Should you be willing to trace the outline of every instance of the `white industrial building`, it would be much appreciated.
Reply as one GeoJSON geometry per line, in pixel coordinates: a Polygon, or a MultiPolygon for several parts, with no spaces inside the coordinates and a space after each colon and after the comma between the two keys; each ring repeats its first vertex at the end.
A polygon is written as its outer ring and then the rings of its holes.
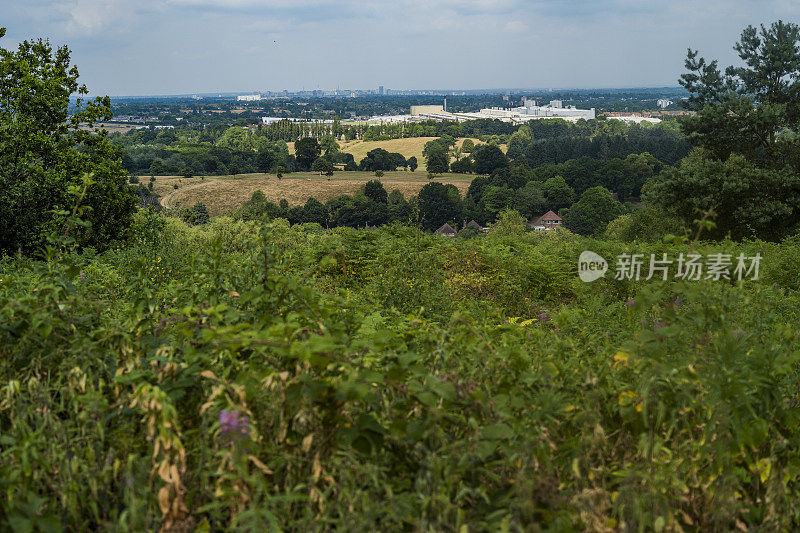
{"type": "Polygon", "coordinates": [[[250,94],[248,95],[241,95],[237,96],[237,101],[244,101],[248,102],[255,101],[260,101],[261,99],[261,95],[259,94],[250,94]]]}
{"type": "Polygon", "coordinates": [[[562,100],[553,100],[545,106],[538,106],[534,100],[525,100],[523,106],[511,108],[486,108],[474,113],[456,113],[451,115],[459,120],[494,119],[512,123],[521,123],[533,120],[558,118],[572,122],[582,119],[589,120],[596,118],[595,108],[587,110],[578,109],[573,106],[564,107],[562,100]]]}
{"type": "Polygon", "coordinates": [[[630,115],[631,116],[609,116],[605,118],[612,120],[619,120],[628,123],[635,123],[639,124],[644,122],[647,123],[656,124],[661,122],[661,119],[655,118],[630,115]]]}

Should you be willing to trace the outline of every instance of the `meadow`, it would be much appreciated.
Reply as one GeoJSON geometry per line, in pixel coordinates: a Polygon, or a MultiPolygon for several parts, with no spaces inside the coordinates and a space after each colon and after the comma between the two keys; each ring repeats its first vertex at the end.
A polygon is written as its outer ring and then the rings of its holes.
{"type": "MultiPolygon", "coordinates": [[[[353,155],[356,162],[361,161],[369,151],[379,148],[385,149],[389,152],[402,154],[406,158],[415,157],[423,169],[424,167],[424,161],[423,150],[426,143],[438,139],[438,137],[411,137],[409,138],[404,138],[375,141],[354,140],[341,142],[340,148],[342,152],[349,153],[353,155]]],[[[455,145],[460,148],[463,144],[466,138],[458,138],[455,145]]],[[[294,142],[287,143],[290,154],[294,154],[294,142]]],[[[471,138],[474,144],[484,144],[479,139],[471,138]]],[[[507,148],[506,145],[501,145],[501,149],[505,152],[507,148]]]]}
{"type": "MultiPolygon", "coordinates": [[[[290,206],[302,205],[311,197],[323,202],[344,194],[353,194],[369,180],[380,180],[388,192],[397,189],[407,198],[415,195],[430,181],[424,171],[387,171],[382,178],[376,178],[375,172],[347,171],[338,171],[330,178],[314,172],[297,172],[285,175],[279,179],[273,174],[246,174],[234,176],[213,176],[186,178],[178,176],[155,176],[154,191],[161,196],[161,204],[167,208],[190,207],[198,202],[204,203],[212,216],[234,211],[251,198],[253,192],[259,190],[263,192],[267,200],[277,203],[282,199],[286,199],[290,206]]],[[[463,195],[467,192],[472,177],[458,174],[441,174],[434,179],[446,184],[453,183],[463,195]]]]}
{"type": "Polygon", "coordinates": [[[191,228],[179,220],[139,211],[129,239],[102,253],[49,249],[42,258],[6,257],[0,264],[0,529],[19,531],[95,530],[478,531],[649,531],[792,530],[800,527],[800,426],[800,332],[798,328],[800,242],[628,243],[578,237],[566,231],[531,233],[507,216],[491,232],[468,239],[436,237],[396,223],[374,231],[219,218],[191,228]],[[643,281],[606,277],[592,283],[581,283],[576,272],[578,254],[588,248],[610,259],[621,253],[763,254],[758,280],[643,281]]]}

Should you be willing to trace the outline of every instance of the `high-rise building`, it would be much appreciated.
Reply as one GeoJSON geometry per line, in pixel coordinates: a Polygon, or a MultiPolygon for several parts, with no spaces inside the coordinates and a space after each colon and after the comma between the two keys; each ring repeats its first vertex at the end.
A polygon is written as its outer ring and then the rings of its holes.
{"type": "Polygon", "coordinates": [[[384,86],[380,85],[382,86],[379,86],[378,93],[379,95],[383,95],[384,93],[384,86]]]}

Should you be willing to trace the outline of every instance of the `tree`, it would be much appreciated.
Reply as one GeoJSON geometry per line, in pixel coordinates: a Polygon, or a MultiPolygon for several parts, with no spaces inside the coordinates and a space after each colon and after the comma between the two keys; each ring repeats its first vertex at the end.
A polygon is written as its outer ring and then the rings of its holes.
{"type": "Polygon", "coordinates": [[[780,168],[789,163],[800,169],[800,157],[797,153],[798,142],[794,137],[780,134],[783,129],[797,131],[800,124],[800,27],[795,24],[778,21],[767,27],[762,25],[759,30],[749,25],[742,33],[734,48],[743,62],[742,66],[729,66],[723,74],[716,60],[708,62],[689,48],[685,65],[688,72],[682,75],[678,82],[691,93],[685,107],[696,112],[696,116],[686,118],[682,123],[684,130],[697,145],[706,149],[713,158],[726,161],[731,153],[738,153],[760,166],[780,168]]]}
{"type": "Polygon", "coordinates": [[[368,152],[365,158],[360,162],[359,166],[361,170],[369,171],[386,170],[395,170],[397,166],[401,166],[405,165],[405,160],[401,154],[391,153],[381,148],[377,148],[368,152]]]}
{"type": "Polygon", "coordinates": [[[564,227],[582,235],[597,235],[604,232],[609,222],[621,214],[623,210],[622,204],[617,201],[607,189],[601,186],[597,186],[586,190],[578,201],[569,208],[563,216],[564,227]]]}
{"type": "Polygon", "coordinates": [[[388,195],[382,183],[377,180],[369,180],[364,187],[364,195],[376,202],[384,204],[388,202],[388,195]]]}
{"type": "Polygon", "coordinates": [[[486,210],[491,216],[495,216],[501,211],[511,206],[514,199],[514,191],[510,188],[506,186],[488,186],[484,194],[482,200],[486,210]]]}
{"type": "Polygon", "coordinates": [[[503,168],[508,166],[508,159],[499,147],[492,145],[480,146],[473,154],[475,173],[490,175],[498,169],[503,168]]]}
{"type": "Polygon", "coordinates": [[[434,231],[447,222],[454,222],[460,220],[462,212],[457,189],[453,186],[447,186],[439,182],[430,182],[423,187],[420,191],[418,197],[419,208],[422,225],[427,230],[434,231]],[[455,195],[453,195],[451,188],[455,190],[455,195]]]}
{"type": "Polygon", "coordinates": [[[468,156],[453,162],[450,166],[450,170],[455,173],[469,173],[473,171],[473,164],[471,158],[468,156]]]}
{"type": "Polygon", "coordinates": [[[413,173],[418,167],[418,162],[417,157],[413,156],[409,158],[408,158],[407,162],[409,167],[413,173]]]}
{"type": "MultiPolygon", "coordinates": [[[[77,201],[74,193],[86,187],[81,206],[86,208],[82,216],[87,226],[71,226],[71,234],[80,246],[91,246],[99,250],[107,248],[112,242],[123,237],[131,222],[138,200],[134,188],[127,185],[127,174],[121,164],[121,153],[106,136],[79,129],[80,124],[87,124],[91,129],[96,122],[110,120],[112,116],[110,98],[99,97],[87,102],[79,100],[76,111],[69,115],[70,95],[88,95],[87,87],[78,84],[78,69],[70,63],[70,52],[66,46],[54,51],[49,42],[41,40],[23,41],[15,51],[0,48],[0,175],[0,254],[18,251],[31,252],[45,244],[47,233],[64,231],[63,213],[74,209],[77,201]]],[[[5,29],[0,27],[0,39],[5,35],[5,29]]]]}
{"type": "Polygon", "coordinates": [[[512,159],[516,159],[524,156],[526,147],[533,141],[533,134],[529,125],[522,125],[519,129],[510,136],[508,144],[507,156],[512,159]]]}
{"type": "Polygon", "coordinates": [[[318,159],[321,153],[320,145],[315,138],[309,137],[305,137],[295,142],[295,156],[298,166],[302,169],[309,170],[314,161],[318,159]]]}
{"type": "Polygon", "coordinates": [[[206,223],[210,220],[210,216],[204,203],[198,202],[193,205],[191,209],[191,224],[197,225],[201,225],[206,223]]]}
{"type": "Polygon", "coordinates": [[[399,221],[409,225],[412,220],[412,209],[410,204],[399,190],[395,189],[388,195],[388,211],[389,221],[399,221]]]}
{"type": "Polygon", "coordinates": [[[665,171],[645,190],[644,200],[681,217],[688,227],[698,216],[698,211],[715,210],[716,229],[709,234],[719,238],[730,234],[732,238],[758,237],[770,240],[778,240],[797,229],[800,224],[800,175],[788,169],[761,168],[748,161],[741,155],[733,155],[725,161],[719,161],[706,157],[704,153],[698,150],[685,159],[678,168],[665,171]]]}
{"type": "Polygon", "coordinates": [[[275,156],[272,150],[265,149],[260,151],[259,152],[256,157],[256,167],[259,172],[266,173],[270,171],[273,168],[277,161],[275,156]]]}
{"type": "Polygon", "coordinates": [[[325,155],[328,156],[334,155],[340,151],[340,147],[332,135],[326,135],[322,137],[320,142],[320,146],[325,155]]]}
{"type": "Polygon", "coordinates": [[[160,175],[164,173],[164,162],[159,158],[155,158],[152,162],[149,169],[151,175],[160,175]]]}
{"type": "Polygon", "coordinates": [[[448,171],[449,167],[449,156],[447,150],[440,145],[442,144],[434,143],[425,155],[426,161],[426,169],[430,174],[444,173],[448,171]]]}
{"type": "Polygon", "coordinates": [[[328,222],[328,212],[327,207],[315,198],[309,198],[304,207],[304,216],[303,218],[305,222],[313,223],[317,223],[323,226],[327,226],[328,222]]]}
{"type": "Polygon", "coordinates": [[[548,206],[542,183],[534,181],[530,181],[526,185],[515,192],[513,203],[513,208],[528,219],[531,220],[545,213],[548,206]]]}
{"type": "Polygon", "coordinates": [[[462,152],[469,154],[470,153],[474,151],[475,147],[475,146],[474,142],[470,139],[465,139],[462,144],[461,147],[462,152]]]}
{"type": "Polygon", "coordinates": [[[545,181],[542,188],[550,210],[557,211],[562,208],[570,206],[575,200],[575,194],[572,188],[566,182],[562,176],[556,176],[545,181]]]}
{"type": "Polygon", "coordinates": [[[317,172],[328,175],[328,176],[333,175],[335,166],[327,159],[322,156],[314,161],[311,167],[311,171],[317,172]]]}

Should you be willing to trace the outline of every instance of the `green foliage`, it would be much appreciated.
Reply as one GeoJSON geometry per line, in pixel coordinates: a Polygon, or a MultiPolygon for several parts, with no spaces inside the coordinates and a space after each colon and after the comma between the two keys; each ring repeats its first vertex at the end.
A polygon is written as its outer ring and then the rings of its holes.
{"type": "MultiPolygon", "coordinates": [[[[99,254],[52,253],[41,261],[8,258],[0,261],[0,402],[0,529],[56,530],[257,529],[314,530],[322,525],[339,530],[457,530],[748,529],[794,530],[798,528],[799,447],[797,297],[794,287],[773,287],[800,255],[797,242],[700,245],[699,253],[763,253],[764,279],[748,283],[576,281],[573,267],[581,250],[591,249],[608,258],[625,250],[621,244],[580,238],[567,232],[527,233],[521,215],[506,210],[495,229],[480,238],[445,239],[396,224],[374,232],[344,228],[324,232],[316,224],[257,223],[218,218],[197,228],[144,211],[136,215],[128,245],[99,254]]],[[[685,246],[653,243],[636,250],[645,254],[687,252],[685,246]]]]}
{"type": "Polygon", "coordinates": [[[315,172],[323,173],[329,176],[333,175],[334,171],[334,165],[327,159],[323,157],[319,157],[312,163],[311,170],[315,172]]]}
{"type": "Polygon", "coordinates": [[[688,117],[681,124],[694,143],[704,148],[716,159],[727,160],[731,154],[740,154],[757,165],[772,168],[781,168],[790,163],[796,172],[800,161],[797,157],[797,138],[779,135],[784,128],[797,131],[800,121],[800,27],[793,23],[785,23],[779,20],[768,27],[762,25],[759,30],[752,26],[745,28],[734,48],[743,62],[743,66],[732,66],[721,73],[716,60],[708,62],[689,48],[685,65],[688,72],[682,75],[679,82],[691,93],[686,107],[696,112],[696,116],[688,117]]]}
{"type": "Polygon", "coordinates": [[[668,235],[679,235],[683,233],[684,225],[680,219],[655,206],[649,206],[642,208],[635,208],[629,213],[621,215],[610,222],[606,228],[605,234],[613,239],[625,242],[642,241],[656,242],[660,241],[668,235]]]}
{"type": "Polygon", "coordinates": [[[720,239],[729,234],[734,239],[750,237],[778,240],[794,232],[800,223],[800,175],[788,169],[778,170],[757,167],[740,155],[733,155],[725,161],[710,159],[699,149],[685,159],[678,168],[666,170],[647,190],[646,199],[668,211],[677,215],[688,224],[696,217],[697,210],[714,210],[717,215],[715,219],[718,228],[709,235],[720,239]]]}
{"type": "Polygon", "coordinates": [[[608,190],[602,187],[594,187],[585,191],[579,200],[566,211],[563,216],[563,223],[566,228],[581,235],[597,235],[603,233],[610,222],[622,213],[623,207],[612,195],[608,190]]]}
{"type": "Polygon", "coordinates": [[[376,180],[369,180],[364,186],[364,195],[376,202],[383,203],[388,203],[388,194],[380,181],[376,180]]]}
{"type": "Polygon", "coordinates": [[[298,166],[302,169],[310,169],[313,162],[317,160],[321,154],[320,146],[317,140],[312,137],[305,137],[295,141],[295,155],[298,166]]]}
{"type": "Polygon", "coordinates": [[[549,179],[543,183],[542,188],[547,204],[548,209],[556,212],[563,208],[571,205],[575,200],[575,192],[566,182],[562,176],[556,176],[549,179]]]}
{"type": "Polygon", "coordinates": [[[46,238],[73,205],[70,189],[81,186],[84,175],[91,175],[91,184],[82,200],[86,213],[83,220],[87,223],[75,229],[74,236],[80,246],[103,249],[124,236],[138,201],[133,189],[127,185],[127,174],[120,165],[120,152],[109,142],[108,137],[94,130],[82,130],[78,127],[84,123],[90,125],[111,118],[110,99],[98,97],[87,102],[79,98],[75,112],[69,114],[70,96],[76,94],[81,97],[89,93],[86,87],[78,84],[78,69],[70,64],[70,51],[65,47],[54,50],[47,40],[22,41],[16,51],[0,48],[0,110],[0,254],[41,250],[46,243],[46,238]]]}
{"type": "Polygon", "coordinates": [[[447,222],[456,222],[462,218],[462,208],[460,195],[454,185],[447,185],[437,182],[430,182],[421,189],[418,196],[420,218],[422,226],[429,231],[434,231],[447,222]]]}
{"type": "Polygon", "coordinates": [[[426,169],[430,175],[431,174],[446,173],[449,169],[449,154],[446,148],[439,143],[432,141],[425,146],[426,151],[425,155],[426,163],[426,169]]]}
{"type": "Polygon", "coordinates": [[[482,145],[477,147],[473,154],[475,173],[490,175],[497,170],[508,166],[508,159],[499,147],[492,145],[482,145]]]}

